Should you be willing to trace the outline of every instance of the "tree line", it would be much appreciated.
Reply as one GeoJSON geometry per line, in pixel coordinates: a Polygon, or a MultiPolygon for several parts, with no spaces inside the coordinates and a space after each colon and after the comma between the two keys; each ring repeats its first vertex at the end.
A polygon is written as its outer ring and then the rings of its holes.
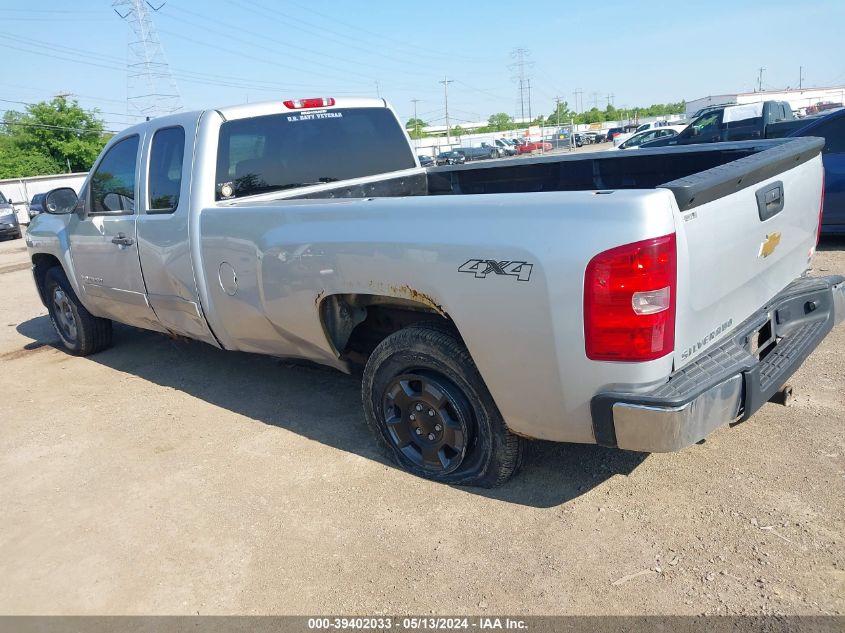
{"type": "MultiPolygon", "coordinates": [[[[617,108],[610,104],[602,110],[595,107],[580,113],[576,113],[570,109],[566,101],[561,101],[553,112],[547,115],[540,115],[527,125],[554,125],[585,124],[601,123],[607,121],[619,121],[684,113],[686,105],[684,101],[664,104],[654,104],[645,107],[617,108]]],[[[487,125],[477,129],[472,129],[473,133],[486,133],[507,131],[526,127],[526,123],[516,123],[508,113],[501,112],[492,115],[488,118],[487,125]]],[[[405,125],[412,139],[438,135],[428,134],[422,131],[430,124],[421,119],[410,118],[405,125]]],[[[450,134],[458,137],[468,132],[459,125],[450,129],[450,134]]]]}
{"type": "Polygon", "coordinates": [[[23,112],[9,110],[5,113],[0,124],[0,179],[15,178],[71,172],[87,172],[103,147],[112,135],[105,130],[97,110],[85,110],[74,100],[70,101],[63,97],[56,97],[51,100],[28,105],[23,112]]]}

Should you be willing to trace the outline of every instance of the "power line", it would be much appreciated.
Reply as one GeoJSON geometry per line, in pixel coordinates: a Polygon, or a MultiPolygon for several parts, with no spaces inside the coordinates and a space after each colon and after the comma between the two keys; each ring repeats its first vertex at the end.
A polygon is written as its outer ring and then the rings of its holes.
{"type": "Polygon", "coordinates": [[[102,132],[111,133],[118,133],[114,130],[93,130],[89,128],[75,128],[64,126],[59,126],[44,124],[8,121],[0,121],[0,126],[14,126],[40,128],[70,131],[80,133],[85,133],[98,134],[102,132]]]}
{"type": "MultiPolygon", "coordinates": [[[[112,115],[117,116],[131,118],[144,118],[140,115],[136,115],[103,111],[95,109],[98,114],[112,115]]],[[[0,98],[0,102],[10,103],[14,103],[29,106],[33,106],[40,105],[37,103],[27,102],[23,101],[6,99],[0,98]]],[[[75,96],[71,94],[67,94],[65,95],[59,95],[62,96],[75,96]]]]}

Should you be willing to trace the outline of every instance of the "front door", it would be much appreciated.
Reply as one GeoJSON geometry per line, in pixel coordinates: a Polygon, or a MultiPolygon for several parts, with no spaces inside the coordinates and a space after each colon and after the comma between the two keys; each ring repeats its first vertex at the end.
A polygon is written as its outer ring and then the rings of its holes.
{"type": "Polygon", "coordinates": [[[112,144],[95,168],[86,188],[82,191],[80,202],[86,206],[82,219],[76,214],[70,216],[68,232],[75,275],[84,295],[83,301],[95,314],[135,326],[151,329],[161,329],[147,299],[140,263],[136,231],[136,201],[138,197],[138,158],[141,138],[137,135],[131,135],[112,144]]]}

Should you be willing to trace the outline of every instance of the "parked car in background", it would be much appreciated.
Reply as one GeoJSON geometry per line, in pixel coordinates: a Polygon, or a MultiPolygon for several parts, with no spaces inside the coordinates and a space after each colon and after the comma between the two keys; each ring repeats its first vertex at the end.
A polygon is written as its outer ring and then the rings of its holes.
{"type": "Polygon", "coordinates": [[[831,234],[845,234],[845,108],[833,113],[813,119],[803,127],[790,134],[791,137],[808,136],[822,137],[826,140],[822,151],[822,158],[825,171],[823,208],[821,224],[821,232],[831,234]]]}
{"type": "Polygon", "coordinates": [[[551,144],[553,149],[569,149],[571,145],[570,136],[561,134],[557,134],[553,136],[544,137],[543,141],[551,144]]]}
{"type": "Polygon", "coordinates": [[[608,128],[606,136],[607,141],[613,141],[616,136],[624,133],[623,128],[619,127],[608,128]]]}
{"type": "Polygon", "coordinates": [[[496,139],[495,142],[496,145],[500,150],[503,155],[512,156],[516,155],[517,153],[515,146],[510,140],[506,139],[496,139]]]}
{"type": "Polygon", "coordinates": [[[535,151],[551,151],[553,147],[552,143],[545,141],[530,141],[532,142],[527,142],[519,146],[517,150],[519,154],[533,153],[535,151]]]}
{"type": "Polygon", "coordinates": [[[42,193],[38,194],[35,194],[29,204],[28,213],[30,220],[40,213],[44,213],[43,202],[44,198],[46,194],[42,193]]]}
{"type": "Polygon", "coordinates": [[[418,155],[419,162],[421,167],[427,167],[435,165],[435,160],[431,156],[425,155],[418,155]]]}
{"type": "Polygon", "coordinates": [[[498,148],[487,145],[488,146],[470,147],[461,147],[455,148],[455,151],[465,156],[467,161],[491,159],[500,157],[501,153],[498,148]]]}
{"type": "Polygon", "coordinates": [[[464,155],[456,151],[446,151],[438,154],[435,159],[436,165],[448,165],[463,164],[467,161],[464,155]]]}
{"type": "Polygon", "coordinates": [[[488,150],[489,154],[489,158],[498,158],[502,156],[507,155],[507,149],[504,144],[498,140],[490,142],[481,142],[480,147],[488,150]]]}
{"type": "Polygon", "coordinates": [[[618,136],[614,144],[614,149],[618,150],[637,149],[644,143],[661,138],[665,138],[674,137],[684,130],[686,126],[668,126],[654,128],[635,133],[629,136],[623,135],[618,136]],[[622,139],[620,143],[619,139],[622,139]]]}
{"type": "Polygon", "coordinates": [[[606,131],[603,130],[595,132],[595,136],[594,143],[603,143],[608,141],[607,136],[606,131]]]}
{"type": "Polygon", "coordinates": [[[640,125],[636,128],[635,132],[640,132],[660,127],[665,127],[670,124],[666,121],[652,121],[654,122],[645,123],[640,125]]]}
{"type": "Polygon", "coordinates": [[[682,145],[715,142],[747,140],[766,138],[781,138],[802,127],[807,120],[796,119],[788,103],[783,101],[767,101],[750,104],[718,106],[707,109],[702,115],[690,122],[686,129],[675,137],[659,139],[649,142],[648,147],[656,147],[670,145],[682,145]]]}
{"type": "Polygon", "coordinates": [[[4,239],[9,238],[22,238],[21,228],[11,200],[8,200],[0,191],[0,238],[4,239]]]}

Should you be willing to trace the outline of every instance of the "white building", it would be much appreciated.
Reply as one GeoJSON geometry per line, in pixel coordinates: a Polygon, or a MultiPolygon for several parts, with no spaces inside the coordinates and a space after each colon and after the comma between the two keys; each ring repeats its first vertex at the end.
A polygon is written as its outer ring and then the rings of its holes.
{"type": "Polygon", "coordinates": [[[28,213],[29,203],[35,194],[46,193],[53,189],[61,187],[71,187],[78,193],[88,173],[84,173],[77,173],[39,176],[0,180],[0,190],[8,200],[12,201],[14,207],[19,220],[23,224],[29,224],[29,217],[28,213]]]}
{"type": "Polygon", "coordinates": [[[793,111],[823,102],[845,104],[845,85],[826,88],[789,89],[778,91],[770,91],[735,93],[711,95],[686,102],[686,113],[688,117],[706,106],[726,104],[747,104],[773,100],[788,102],[793,111]]]}

